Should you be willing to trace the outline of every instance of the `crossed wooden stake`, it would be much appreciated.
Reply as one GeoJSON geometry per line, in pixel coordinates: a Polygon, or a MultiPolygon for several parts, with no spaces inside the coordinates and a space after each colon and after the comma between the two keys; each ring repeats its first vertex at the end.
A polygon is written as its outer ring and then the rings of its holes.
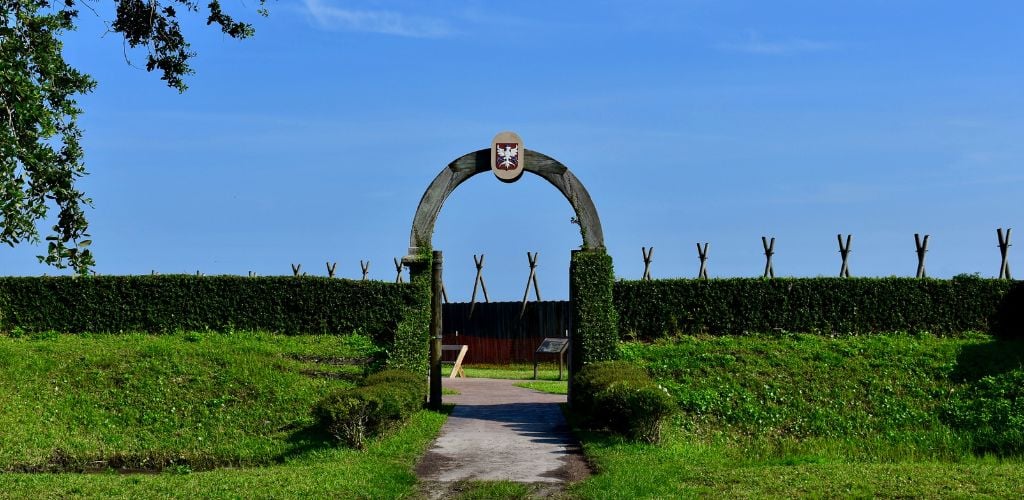
{"type": "Polygon", "coordinates": [[[396,279],[395,283],[403,283],[404,281],[402,274],[403,264],[400,259],[394,257],[394,263],[397,273],[396,279]]]}
{"type": "Polygon", "coordinates": [[[541,302],[541,297],[539,291],[539,286],[537,281],[536,272],[538,252],[531,253],[527,252],[528,259],[530,268],[530,272],[523,298],[521,312],[520,316],[522,317],[525,313],[531,282],[535,292],[537,302],[541,302]]]}
{"type": "Polygon", "coordinates": [[[651,281],[650,266],[652,259],[654,249],[652,246],[648,251],[647,247],[642,247],[642,251],[644,264],[644,273],[642,279],[645,280],[651,281]]]}
{"type": "Polygon", "coordinates": [[[916,232],[914,236],[915,240],[916,251],[918,259],[918,263],[916,275],[917,278],[923,278],[927,277],[925,266],[925,257],[928,250],[928,246],[930,235],[925,234],[923,240],[922,240],[919,234],[916,232]]]}
{"type": "Polygon", "coordinates": [[[328,262],[327,261],[326,265],[328,273],[328,277],[330,278],[334,278],[335,276],[335,271],[337,266],[337,262],[332,263],[328,262]]]}
{"type": "Polygon", "coordinates": [[[700,262],[700,267],[698,275],[698,279],[708,279],[707,266],[709,243],[705,242],[702,247],[702,243],[697,243],[697,248],[699,256],[700,262]]]}
{"type": "Polygon", "coordinates": [[[999,275],[999,279],[1012,280],[1008,259],[1008,252],[1011,245],[1010,241],[1012,228],[1006,228],[1005,237],[1002,228],[998,228],[997,233],[1001,255],[1001,263],[999,275]]]}
{"type": "Polygon", "coordinates": [[[775,276],[772,258],[774,254],[775,237],[771,237],[770,241],[764,236],[761,237],[766,259],[766,263],[763,278],[774,278],[775,276]]]}
{"type": "Polygon", "coordinates": [[[364,281],[368,280],[368,274],[370,265],[370,261],[368,260],[364,262],[364,261],[360,260],[360,265],[362,272],[362,280],[364,281]]]}
{"type": "MultiPolygon", "coordinates": [[[[299,264],[291,264],[291,268],[293,273],[293,276],[297,277],[300,276],[301,266],[303,265],[299,264]]],[[[307,274],[305,273],[301,273],[301,275],[305,276],[307,274]]]]}
{"type": "Polygon", "coordinates": [[[489,303],[489,299],[488,295],[482,274],[482,270],[484,263],[484,254],[478,256],[474,254],[473,257],[476,268],[476,277],[474,281],[474,285],[471,297],[471,301],[469,315],[471,317],[475,308],[477,291],[479,287],[482,290],[485,302],[489,303]]]}
{"type": "Polygon", "coordinates": [[[849,256],[852,239],[852,235],[847,235],[846,242],[844,246],[842,234],[838,234],[837,236],[840,249],[839,251],[842,259],[842,263],[839,277],[850,277],[848,262],[848,256],[849,256]]]}

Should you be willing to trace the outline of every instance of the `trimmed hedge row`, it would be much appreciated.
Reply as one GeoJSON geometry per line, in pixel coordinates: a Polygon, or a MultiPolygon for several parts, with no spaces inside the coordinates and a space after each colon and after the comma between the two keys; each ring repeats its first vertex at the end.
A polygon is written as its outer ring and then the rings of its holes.
{"type": "Polygon", "coordinates": [[[574,326],[574,337],[571,351],[573,365],[580,366],[592,362],[616,359],[619,336],[619,315],[614,304],[613,284],[614,280],[614,272],[611,257],[603,251],[595,250],[582,250],[572,252],[570,267],[570,296],[572,300],[572,319],[574,326]]]}
{"type": "Polygon", "coordinates": [[[737,334],[780,331],[831,334],[858,334],[901,331],[953,335],[969,331],[988,331],[1007,337],[1021,336],[1024,325],[1024,282],[959,276],[950,280],[903,278],[746,278],[702,280],[684,279],[641,281],[617,281],[614,286],[615,306],[619,313],[619,326],[623,337],[650,340],[682,333],[737,334]]]}
{"type": "Polygon", "coordinates": [[[331,393],[318,402],[314,408],[314,415],[322,429],[338,440],[354,448],[363,449],[366,439],[380,434],[390,428],[401,424],[423,405],[426,383],[425,377],[401,370],[386,370],[367,377],[360,386],[350,389],[343,389],[331,393]]]}
{"type": "Polygon", "coordinates": [[[603,361],[586,365],[575,375],[572,410],[580,417],[583,425],[594,428],[605,428],[631,439],[652,443],[659,442],[663,421],[677,409],[675,403],[666,390],[656,384],[642,367],[625,361],[603,361]]]}
{"type": "Polygon", "coordinates": [[[254,330],[287,333],[348,333],[359,330],[382,342],[390,342],[397,326],[417,305],[416,289],[409,285],[312,277],[262,277],[162,275],[150,276],[48,277],[0,277],[0,331],[10,331],[17,328],[26,331],[92,332],[96,333],[139,332],[161,333],[178,330],[254,330]]]}

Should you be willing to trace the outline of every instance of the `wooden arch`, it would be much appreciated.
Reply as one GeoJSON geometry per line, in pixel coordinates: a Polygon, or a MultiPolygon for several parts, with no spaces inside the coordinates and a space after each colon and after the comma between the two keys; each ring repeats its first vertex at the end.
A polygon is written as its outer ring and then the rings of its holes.
{"type": "MultiPolygon", "coordinates": [[[[409,257],[415,258],[423,248],[432,248],[432,237],[437,217],[444,202],[458,186],[476,174],[490,171],[490,149],[484,149],[464,155],[455,160],[442,170],[429,186],[421,199],[415,214],[410,239],[409,257]]],[[[574,209],[583,236],[583,248],[592,250],[605,249],[602,226],[595,206],[589,194],[583,185],[566,166],[551,157],[535,151],[526,150],[524,170],[540,176],[559,189],[574,209]]]]}

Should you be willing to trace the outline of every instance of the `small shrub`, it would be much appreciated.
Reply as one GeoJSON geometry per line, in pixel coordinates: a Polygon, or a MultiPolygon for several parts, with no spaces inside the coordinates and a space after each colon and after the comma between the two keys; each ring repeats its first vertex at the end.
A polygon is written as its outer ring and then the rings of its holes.
{"type": "Polygon", "coordinates": [[[623,381],[614,383],[597,395],[597,404],[610,429],[631,439],[652,443],[660,442],[662,423],[676,409],[674,401],[665,389],[652,382],[623,381]]]}
{"type": "Polygon", "coordinates": [[[645,370],[639,366],[623,361],[596,362],[586,366],[575,377],[573,392],[573,409],[584,425],[594,428],[605,428],[631,439],[652,443],[659,442],[663,421],[676,410],[675,403],[666,390],[653,382],[645,370]]]}
{"type": "Polygon", "coordinates": [[[360,386],[350,389],[339,390],[326,395],[314,408],[314,415],[322,428],[336,439],[354,448],[362,449],[367,439],[377,435],[406,420],[422,406],[425,384],[418,375],[397,370],[390,370],[368,376],[360,386]]]}
{"type": "Polygon", "coordinates": [[[643,368],[635,364],[624,361],[606,361],[588,364],[575,376],[573,390],[573,403],[583,415],[588,415],[597,410],[593,407],[595,400],[595,395],[613,383],[619,381],[650,381],[649,376],[643,368]]]}

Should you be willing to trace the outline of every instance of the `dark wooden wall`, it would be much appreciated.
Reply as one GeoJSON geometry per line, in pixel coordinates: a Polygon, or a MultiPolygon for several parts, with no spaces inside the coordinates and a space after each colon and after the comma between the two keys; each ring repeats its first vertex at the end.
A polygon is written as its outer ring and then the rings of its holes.
{"type": "MultiPolygon", "coordinates": [[[[522,302],[476,303],[470,318],[470,303],[452,303],[443,305],[443,344],[464,344],[470,346],[464,363],[493,363],[497,364],[520,363],[532,363],[534,352],[545,337],[564,337],[571,328],[571,311],[568,301],[529,302],[521,318],[522,302]]],[[[541,355],[541,361],[557,361],[557,357],[541,355]]],[[[453,358],[455,353],[445,353],[446,359],[453,358]]]]}

